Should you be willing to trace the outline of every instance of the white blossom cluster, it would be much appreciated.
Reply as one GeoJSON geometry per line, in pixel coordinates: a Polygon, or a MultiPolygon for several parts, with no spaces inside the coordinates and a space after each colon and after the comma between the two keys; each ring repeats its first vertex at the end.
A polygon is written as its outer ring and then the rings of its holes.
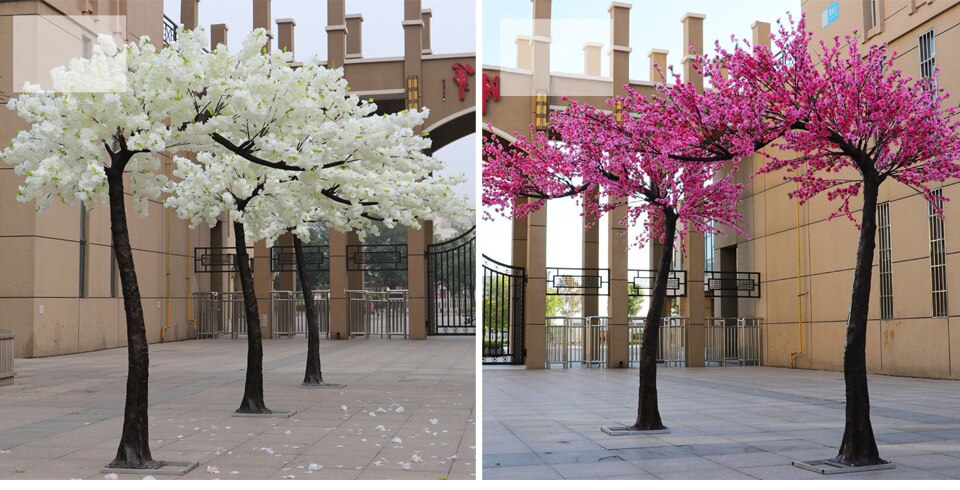
{"type": "Polygon", "coordinates": [[[438,176],[443,164],[425,153],[431,142],[418,132],[428,114],[427,110],[378,115],[374,104],[351,95],[341,69],[327,69],[314,59],[294,67],[291,53],[264,53],[266,32],[256,29],[235,54],[222,46],[214,52],[206,52],[203,32],[181,32],[177,41],[157,52],[147,38],[119,49],[110,37],[101,36],[90,60],[77,60],[53,73],[55,92],[42,92],[30,85],[8,105],[33,126],[19,134],[0,156],[26,178],[17,195],[21,201],[35,201],[40,212],[54,199],[70,205],[81,201],[91,208],[97,199],[107,201],[108,148],[115,153],[121,144],[137,153],[126,167],[125,186],[145,216],[147,200],[169,194],[164,203],[193,224],[213,225],[225,212],[244,225],[248,239],[272,241],[291,228],[304,240],[316,222],[341,231],[376,232],[376,220],[389,225],[417,226],[417,219],[467,219],[471,214],[465,199],[451,190],[461,179],[438,176]],[[177,152],[172,181],[163,176],[160,154],[177,152]],[[241,213],[237,203],[249,200],[241,213]]]}

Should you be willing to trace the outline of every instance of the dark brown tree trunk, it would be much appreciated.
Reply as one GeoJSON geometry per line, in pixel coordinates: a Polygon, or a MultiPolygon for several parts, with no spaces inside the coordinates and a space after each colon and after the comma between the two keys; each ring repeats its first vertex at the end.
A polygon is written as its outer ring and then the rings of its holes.
{"type": "Polygon", "coordinates": [[[243,398],[236,413],[267,414],[272,412],[265,406],[263,391],[263,360],[262,335],[257,300],[254,285],[254,280],[245,239],[245,232],[243,224],[239,222],[234,222],[235,244],[238,271],[243,294],[247,329],[248,350],[245,386],[243,398]]]}
{"type": "Polygon", "coordinates": [[[845,429],[839,453],[834,460],[839,463],[856,466],[873,465],[886,463],[879,455],[871,424],[865,355],[865,345],[873,260],[875,248],[877,223],[876,219],[878,192],[880,181],[875,175],[865,175],[863,188],[864,202],[850,311],[847,325],[844,358],[844,376],[846,388],[846,416],[845,429]]]}
{"type": "Polygon", "coordinates": [[[659,412],[656,380],[660,322],[665,301],[676,232],[677,217],[671,210],[665,210],[664,227],[664,243],[655,278],[650,307],[646,319],[640,355],[640,378],[637,422],[629,428],[632,430],[657,430],[666,428],[663,424],[659,412]]]}
{"type": "Polygon", "coordinates": [[[123,296],[127,336],[128,366],[122,435],[116,457],[108,466],[114,468],[135,468],[142,469],[159,467],[161,463],[153,460],[149,447],[148,399],[148,382],[149,360],[144,316],[128,231],[125,211],[123,174],[125,166],[133,154],[123,151],[112,155],[111,167],[107,172],[112,239],[119,271],[123,296]]]}
{"type": "Polygon", "coordinates": [[[319,323],[316,314],[316,307],[313,297],[313,285],[307,273],[302,241],[294,234],[294,244],[298,275],[303,294],[308,330],[307,336],[308,348],[305,374],[302,385],[320,386],[324,384],[322,375],[319,348],[320,340],[319,323]]]}

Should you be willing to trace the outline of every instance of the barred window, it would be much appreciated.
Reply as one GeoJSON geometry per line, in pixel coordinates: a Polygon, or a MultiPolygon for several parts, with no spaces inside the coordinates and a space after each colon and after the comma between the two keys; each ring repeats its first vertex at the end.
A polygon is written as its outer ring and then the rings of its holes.
{"type": "MultiPolygon", "coordinates": [[[[936,208],[932,203],[928,203],[928,217],[930,236],[930,252],[932,295],[932,309],[934,317],[944,317],[948,315],[947,298],[946,264],[945,255],[944,228],[943,217],[936,212],[936,208]]],[[[933,194],[938,197],[942,197],[942,189],[937,189],[933,194]]]]}
{"type": "Polygon", "coordinates": [[[879,262],[880,276],[880,297],[881,319],[893,319],[892,262],[891,241],[890,230],[891,226],[890,219],[889,202],[885,202],[877,205],[877,213],[879,224],[879,252],[880,258],[879,262]]]}
{"type": "Polygon", "coordinates": [[[919,36],[919,51],[921,76],[928,78],[933,78],[936,67],[935,53],[935,39],[933,29],[925,32],[919,36]]]}
{"type": "Polygon", "coordinates": [[[878,24],[880,15],[878,2],[880,0],[870,0],[869,4],[870,12],[870,22],[871,20],[870,28],[876,27],[878,24]]]}

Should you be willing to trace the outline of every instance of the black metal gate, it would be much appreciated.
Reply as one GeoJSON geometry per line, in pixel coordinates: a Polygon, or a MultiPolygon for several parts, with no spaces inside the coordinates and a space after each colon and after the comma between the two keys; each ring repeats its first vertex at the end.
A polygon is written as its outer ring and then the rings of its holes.
{"type": "Polygon", "coordinates": [[[428,246],[426,257],[427,261],[428,335],[476,335],[475,279],[476,275],[475,261],[476,241],[476,226],[463,234],[450,240],[428,246]]]}
{"type": "Polygon", "coordinates": [[[525,359],[524,330],[524,300],[526,280],[525,268],[516,267],[498,262],[484,255],[483,268],[483,337],[482,358],[484,364],[523,364],[525,359]]]}

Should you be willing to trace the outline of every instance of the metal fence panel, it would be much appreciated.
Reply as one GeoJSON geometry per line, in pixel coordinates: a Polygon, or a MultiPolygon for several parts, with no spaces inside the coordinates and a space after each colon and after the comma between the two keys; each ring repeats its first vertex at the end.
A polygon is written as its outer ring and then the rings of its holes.
{"type": "Polygon", "coordinates": [[[246,336],[246,318],[242,292],[196,292],[193,296],[197,338],[217,338],[222,335],[230,335],[232,339],[242,336],[246,336]]]}
{"type": "Polygon", "coordinates": [[[13,330],[0,330],[0,386],[10,385],[14,383],[15,376],[14,363],[14,348],[15,336],[13,330]]]}
{"type": "Polygon", "coordinates": [[[350,336],[368,338],[373,335],[390,338],[396,335],[408,338],[408,290],[373,291],[359,290],[346,290],[349,306],[349,326],[350,336]]]}
{"type": "MultiPolygon", "coordinates": [[[[271,291],[271,299],[273,315],[273,338],[286,337],[291,338],[297,335],[307,335],[308,325],[305,306],[302,291],[271,291]]],[[[317,290],[312,292],[320,333],[324,337],[329,338],[329,310],[330,294],[328,290],[317,290]]]]}
{"type": "Polygon", "coordinates": [[[559,364],[564,368],[568,368],[578,364],[590,367],[596,366],[603,367],[607,361],[607,345],[608,317],[561,317],[546,317],[546,342],[547,350],[546,367],[550,368],[554,364],[559,364]]]}

